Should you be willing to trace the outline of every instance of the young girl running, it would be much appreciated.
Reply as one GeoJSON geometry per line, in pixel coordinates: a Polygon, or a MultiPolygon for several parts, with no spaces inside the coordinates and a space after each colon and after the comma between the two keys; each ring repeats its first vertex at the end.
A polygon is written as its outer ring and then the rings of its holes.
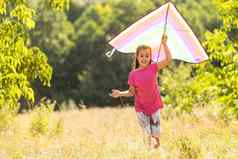
{"type": "Polygon", "coordinates": [[[160,143],[159,137],[160,133],[160,110],[163,106],[157,81],[157,72],[161,69],[168,65],[171,60],[171,54],[167,45],[167,37],[166,35],[162,37],[162,46],[165,51],[165,59],[157,63],[152,63],[152,51],[150,47],[145,45],[142,45],[137,48],[136,52],[134,69],[129,73],[128,81],[129,89],[126,91],[122,91],[115,89],[112,90],[111,96],[115,98],[122,96],[130,97],[131,96],[135,96],[135,108],[139,123],[142,128],[148,133],[149,137],[149,146],[155,148],[159,147],[160,143]]]}

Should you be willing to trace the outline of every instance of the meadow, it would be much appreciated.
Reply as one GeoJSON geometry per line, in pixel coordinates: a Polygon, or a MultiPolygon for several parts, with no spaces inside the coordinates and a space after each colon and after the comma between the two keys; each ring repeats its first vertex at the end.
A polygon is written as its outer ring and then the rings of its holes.
{"type": "MultiPolygon", "coordinates": [[[[165,106],[161,116],[161,145],[159,149],[149,149],[147,141],[147,136],[141,129],[137,121],[136,114],[132,106],[115,107],[117,101],[107,95],[110,88],[127,89],[128,74],[131,70],[133,55],[117,54],[110,58],[103,54],[112,49],[108,42],[134,22],[164,4],[166,0],[105,0],[101,1],[97,0],[0,0],[0,159],[160,159],[238,159],[238,153],[238,35],[238,0],[216,0],[206,1],[176,0],[172,1],[198,38],[207,54],[209,59],[197,65],[175,59],[167,68],[160,71],[159,82],[161,93],[165,106]],[[78,109],[79,105],[86,106],[78,109]],[[52,111],[56,109],[61,111],[52,111]]],[[[181,37],[186,32],[191,36],[191,30],[176,27],[174,32],[168,34],[172,42],[178,37],[173,34],[181,31],[181,37]]],[[[197,43],[186,43],[187,49],[196,48],[197,43]]],[[[180,42],[171,46],[179,48],[180,42]]],[[[196,51],[186,56],[198,55],[196,51]]],[[[200,60],[200,56],[194,58],[200,60]]],[[[172,30],[167,29],[167,33],[172,30]]]]}
{"type": "Polygon", "coordinates": [[[33,135],[30,128],[34,112],[21,114],[17,116],[7,129],[2,130],[0,136],[0,159],[155,159],[238,159],[238,122],[235,120],[221,120],[213,109],[197,108],[190,114],[184,114],[176,115],[171,108],[167,107],[162,111],[161,126],[161,145],[159,149],[150,149],[147,144],[146,135],[138,125],[136,116],[133,107],[123,107],[111,108],[95,108],[76,110],[70,110],[52,113],[49,119],[49,128],[55,119],[60,120],[61,126],[58,133],[50,131],[43,135],[33,135]]]}

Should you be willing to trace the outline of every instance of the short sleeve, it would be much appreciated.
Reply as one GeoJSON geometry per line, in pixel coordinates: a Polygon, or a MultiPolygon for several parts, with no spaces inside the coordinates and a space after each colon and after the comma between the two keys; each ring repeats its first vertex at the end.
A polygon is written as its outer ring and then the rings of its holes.
{"type": "Polygon", "coordinates": [[[158,70],[158,68],[157,63],[152,63],[150,66],[153,71],[153,72],[157,72],[158,70]]]}
{"type": "Polygon", "coordinates": [[[128,85],[133,86],[134,86],[134,80],[133,76],[133,72],[132,70],[129,74],[128,79],[128,85]]]}

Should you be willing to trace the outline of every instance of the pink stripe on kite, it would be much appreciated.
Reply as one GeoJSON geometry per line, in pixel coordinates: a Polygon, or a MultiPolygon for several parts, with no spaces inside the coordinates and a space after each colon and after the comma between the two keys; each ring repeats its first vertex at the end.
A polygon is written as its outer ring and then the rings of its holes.
{"type": "MultiPolygon", "coordinates": [[[[142,34],[146,31],[150,29],[151,27],[155,27],[153,26],[157,24],[156,23],[152,25],[144,24],[146,25],[141,25],[141,27],[137,29],[134,29],[133,27],[133,31],[129,32],[131,33],[125,34],[127,33],[122,33],[122,36],[120,37],[116,37],[116,39],[110,42],[109,43],[113,46],[117,46],[117,48],[119,48],[126,44],[127,43],[128,43],[135,38],[141,34],[142,34]]],[[[157,21],[158,25],[163,22],[160,20],[165,17],[162,17],[161,15],[160,19],[157,19],[158,23],[157,21]]]]}
{"type": "Polygon", "coordinates": [[[143,35],[148,33],[148,32],[152,34],[151,32],[153,29],[153,32],[157,33],[158,31],[159,30],[154,30],[158,28],[154,28],[157,26],[152,26],[146,30],[144,30],[144,32],[139,33],[141,34],[136,34],[133,36],[128,37],[127,40],[128,41],[121,41],[121,43],[113,44],[116,46],[113,46],[117,49],[121,49],[125,47],[126,48],[129,44],[130,46],[131,41],[133,44],[133,40],[137,38],[138,38],[140,37],[138,36],[143,37],[143,35]]]}
{"type": "Polygon", "coordinates": [[[170,18],[175,17],[177,17],[176,19],[178,19],[178,17],[176,14],[176,9],[173,5],[173,10],[170,12],[168,13],[170,14],[168,19],[169,23],[170,23],[176,28],[186,28],[186,30],[191,30],[189,31],[181,31],[175,30],[178,35],[180,35],[180,37],[183,37],[183,40],[186,45],[194,56],[192,57],[196,57],[195,60],[197,60],[197,57],[201,58],[201,55],[205,60],[203,48],[201,47],[199,42],[198,40],[193,38],[188,38],[191,37],[195,37],[195,35],[190,28],[186,27],[187,24],[182,18],[180,14],[179,16],[180,16],[178,21],[170,20],[170,18]],[[198,53],[199,51],[200,53],[200,54],[198,53]],[[185,23],[186,25],[184,25],[185,23]],[[179,23],[180,22],[182,23],[179,23]]]}
{"type": "MultiPolygon", "coordinates": [[[[184,48],[185,46],[189,52],[190,52],[192,57],[194,58],[192,59],[196,59],[195,57],[197,56],[194,54],[194,50],[195,51],[193,47],[190,46],[194,45],[190,43],[194,43],[192,39],[188,37],[187,32],[177,31],[179,30],[174,30],[178,36],[181,40],[181,42],[182,40],[184,44],[184,48]]],[[[178,25],[177,24],[172,22],[168,20],[169,25],[170,23],[174,26],[178,25]]]]}
{"type": "MultiPolygon", "coordinates": [[[[155,10],[154,13],[155,13],[152,17],[152,15],[149,17],[146,16],[141,19],[141,21],[139,21],[136,23],[132,25],[127,29],[121,33],[114,39],[109,42],[112,46],[119,45],[119,46],[124,44],[124,43],[128,42],[128,39],[132,39],[127,37],[136,37],[138,33],[143,32],[147,29],[151,27],[153,25],[157,24],[159,21],[159,23],[164,22],[160,20],[163,18],[165,18],[165,16],[166,15],[162,14],[164,9],[165,11],[165,5],[163,9],[162,7],[161,10],[155,10]]],[[[153,12],[152,13],[153,15],[153,12]]]]}

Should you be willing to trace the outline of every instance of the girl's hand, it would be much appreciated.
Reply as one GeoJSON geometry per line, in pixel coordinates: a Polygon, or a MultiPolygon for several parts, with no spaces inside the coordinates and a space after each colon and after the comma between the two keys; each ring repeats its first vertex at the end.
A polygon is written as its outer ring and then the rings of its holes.
{"type": "Polygon", "coordinates": [[[167,44],[167,40],[168,38],[166,34],[163,34],[162,39],[162,44],[167,44]]]}
{"type": "Polygon", "coordinates": [[[120,96],[120,90],[114,89],[112,89],[112,93],[109,95],[115,98],[121,97],[120,96]]]}

